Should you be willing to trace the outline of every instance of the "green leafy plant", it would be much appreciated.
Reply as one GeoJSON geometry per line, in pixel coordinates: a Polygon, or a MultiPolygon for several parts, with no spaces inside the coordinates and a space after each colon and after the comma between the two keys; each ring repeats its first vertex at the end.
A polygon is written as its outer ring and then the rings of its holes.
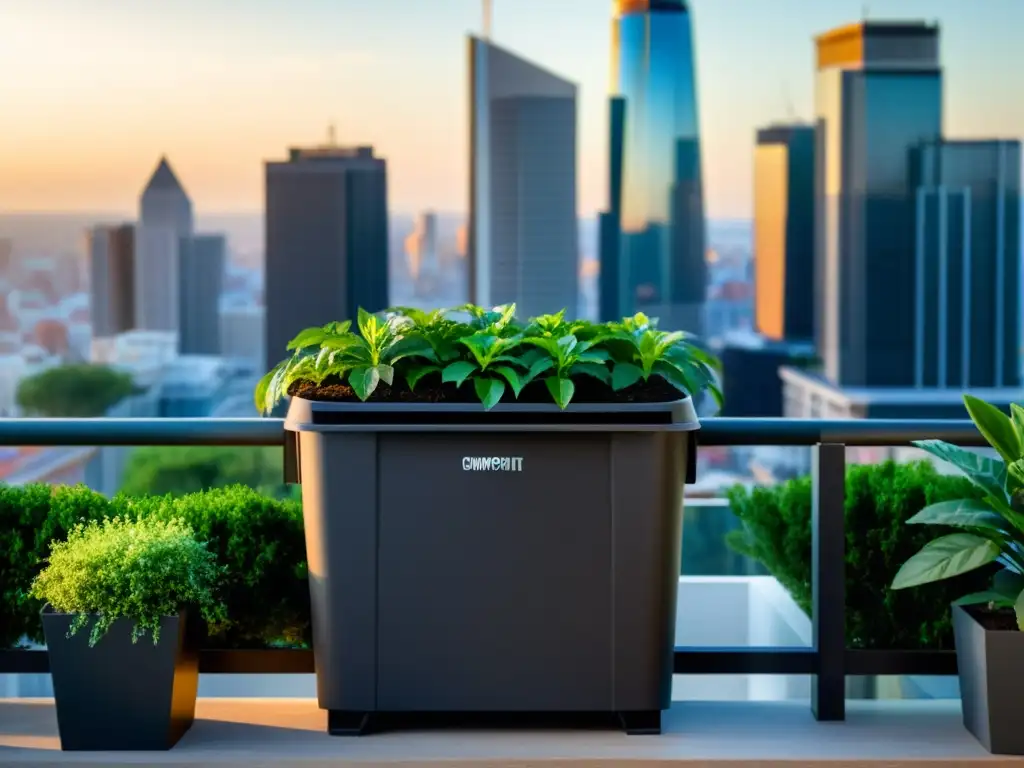
{"type": "Polygon", "coordinates": [[[79,523],[104,519],[108,512],[108,499],[84,486],[65,486],[53,487],[43,484],[12,486],[0,484],[0,649],[13,647],[24,637],[33,642],[43,642],[43,636],[39,618],[42,603],[31,596],[31,583],[44,566],[51,542],[65,540],[69,532],[79,523]]]}
{"type": "Polygon", "coordinates": [[[138,520],[183,521],[215,557],[223,572],[218,585],[218,594],[223,606],[223,613],[215,624],[207,627],[206,647],[257,647],[282,644],[292,646],[306,645],[311,641],[309,595],[301,503],[297,501],[276,499],[243,485],[234,486],[165,497],[117,495],[110,503],[110,514],[138,520]]]}
{"type": "Polygon", "coordinates": [[[195,606],[207,621],[216,621],[221,609],[214,592],[220,573],[213,555],[193,535],[191,529],[180,520],[130,519],[116,518],[74,526],[65,541],[53,542],[48,564],[36,578],[32,586],[33,596],[48,603],[56,611],[75,615],[69,631],[74,634],[92,621],[89,644],[94,646],[119,618],[133,619],[132,641],[136,641],[149,631],[155,645],[159,640],[161,618],[195,606]]]}
{"type": "Polygon", "coordinates": [[[1014,404],[1010,417],[994,406],[974,396],[964,395],[964,403],[973,422],[999,458],[991,458],[940,440],[919,441],[915,444],[961,471],[981,491],[981,498],[964,498],[929,505],[909,520],[909,524],[939,525],[959,529],[932,540],[905,562],[893,580],[892,589],[900,590],[950,578],[996,563],[1001,566],[988,589],[969,594],[954,601],[960,605],[986,605],[992,610],[1013,609],[1019,629],[1024,630],[1024,408],[1014,404]]]}
{"type": "MultiPolygon", "coordinates": [[[[930,584],[913,591],[892,591],[888,589],[898,565],[933,538],[927,528],[905,523],[924,506],[965,498],[978,499],[982,494],[964,477],[940,474],[931,462],[919,461],[904,464],[888,461],[876,464],[849,466],[845,479],[846,599],[846,635],[848,647],[872,649],[952,649],[953,639],[949,604],[966,591],[983,588],[991,575],[985,568],[951,581],[930,584]]],[[[727,534],[728,547],[760,563],[776,578],[809,617],[812,604],[812,564],[811,560],[812,478],[800,477],[771,487],[735,488],[728,493],[731,508],[742,527],[727,534]]]]}
{"type": "Polygon", "coordinates": [[[718,362],[681,333],[657,331],[655,322],[641,313],[612,324],[565,319],[565,310],[519,322],[514,303],[488,309],[469,304],[446,310],[425,311],[407,307],[392,307],[378,317],[359,309],[357,334],[347,322],[303,330],[287,347],[294,354],[277,365],[259,382],[254,395],[258,409],[268,413],[282,398],[300,388],[304,397],[314,397],[325,386],[345,383],[355,397],[365,402],[382,386],[413,393],[428,376],[438,385],[458,389],[469,381],[477,398],[487,410],[508,399],[520,399],[535,380],[543,382],[547,395],[564,410],[574,398],[581,376],[593,379],[606,387],[608,400],[625,391],[647,386],[653,377],[660,377],[682,396],[708,391],[721,403],[717,380],[718,362]]]}
{"type": "Polygon", "coordinates": [[[612,370],[611,387],[617,391],[632,386],[641,380],[646,382],[653,376],[659,376],[683,392],[710,391],[720,409],[723,403],[721,392],[716,382],[720,365],[716,359],[696,346],[685,342],[686,334],[680,331],[668,332],[657,330],[656,323],[641,312],[610,327],[611,333],[604,343],[613,350],[615,360],[612,370]]]}
{"type": "Polygon", "coordinates": [[[567,407],[575,391],[573,377],[581,375],[591,376],[608,385],[613,380],[607,366],[611,358],[610,351],[595,346],[600,340],[600,336],[591,341],[579,341],[572,333],[558,337],[542,336],[525,338],[524,342],[536,347],[546,354],[536,358],[523,359],[520,364],[527,368],[526,378],[527,382],[543,373],[551,372],[543,380],[554,401],[563,409],[567,407]]]}
{"type": "Polygon", "coordinates": [[[64,541],[75,525],[119,516],[125,519],[184,520],[223,569],[216,592],[224,610],[211,625],[201,622],[194,625],[206,648],[255,648],[271,646],[308,646],[311,640],[309,599],[301,505],[298,499],[281,499],[243,487],[224,487],[172,497],[120,494],[111,500],[83,486],[50,486],[43,484],[11,486],[0,484],[0,649],[17,647],[21,638],[34,642],[44,641],[39,613],[44,603],[32,594],[32,582],[46,564],[52,542],[64,541]]]}

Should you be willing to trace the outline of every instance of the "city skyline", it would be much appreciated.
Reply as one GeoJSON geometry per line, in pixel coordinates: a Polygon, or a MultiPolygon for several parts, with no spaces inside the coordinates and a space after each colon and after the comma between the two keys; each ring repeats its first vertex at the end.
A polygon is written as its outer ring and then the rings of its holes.
{"type": "MultiPolygon", "coordinates": [[[[343,1],[329,7],[321,0],[298,0],[308,14],[253,0],[242,18],[223,1],[162,3],[97,13],[105,1],[15,0],[0,14],[9,35],[0,64],[20,77],[1,83],[0,211],[129,211],[147,169],[165,152],[188,184],[197,207],[212,212],[259,211],[262,163],[286,144],[311,143],[324,139],[329,122],[337,121],[339,143],[374,143],[393,171],[391,210],[410,213],[423,208],[463,212],[467,209],[464,35],[481,27],[480,0],[455,0],[425,12],[406,0],[366,5],[343,1]],[[407,12],[397,24],[389,14],[399,7],[407,12]]],[[[752,155],[756,128],[795,116],[807,120],[813,112],[813,35],[862,16],[862,4],[853,0],[783,0],[769,5],[748,0],[692,0],[708,218],[749,218],[752,210],[752,155]]],[[[1019,90],[1024,55],[1011,31],[1024,25],[1024,3],[992,0],[981,7],[945,0],[893,0],[871,3],[870,18],[920,18],[941,24],[946,83],[944,120],[949,137],[1024,136],[1024,105],[1005,96],[1019,90]]],[[[541,0],[497,1],[494,16],[495,41],[568,77],[580,86],[580,216],[590,216],[607,204],[606,171],[610,1],[565,0],[555,7],[541,0]],[[572,28],[572,36],[548,32],[572,28]]]]}

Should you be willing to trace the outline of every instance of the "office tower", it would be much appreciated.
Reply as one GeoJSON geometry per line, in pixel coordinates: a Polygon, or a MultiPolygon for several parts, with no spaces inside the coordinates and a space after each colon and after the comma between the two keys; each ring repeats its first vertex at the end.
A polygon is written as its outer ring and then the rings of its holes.
{"type": "Polygon", "coordinates": [[[808,341],[813,340],[814,304],[814,158],[815,138],[814,127],[806,125],[774,125],[757,131],[754,159],[754,223],[755,325],[757,331],[768,339],[779,341],[784,339],[808,341]]]}
{"type": "Polygon", "coordinates": [[[817,171],[816,175],[818,299],[816,328],[818,353],[823,358],[825,376],[838,386],[913,386],[915,360],[911,348],[915,325],[914,303],[915,201],[907,169],[910,150],[924,141],[939,140],[942,126],[942,75],[939,63],[939,27],[917,22],[862,22],[827,32],[817,38],[817,171]]]}
{"type": "Polygon", "coordinates": [[[375,313],[388,307],[388,249],[387,170],[385,160],[375,156],[371,146],[349,148],[330,146],[308,149],[292,148],[287,160],[265,162],[265,240],[266,354],[273,363],[286,354],[286,345],[301,329],[337,320],[355,319],[359,307],[375,313]]]}
{"type": "Polygon", "coordinates": [[[413,230],[404,242],[409,276],[413,283],[414,291],[418,296],[429,295],[436,286],[438,275],[438,243],[436,214],[432,212],[425,212],[418,215],[415,221],[413,230]]]}
{"type": "Polygon", "coordinates": [[[941,81],[938,28],[921,23],[862,23],[835,30],[818,38],[818,103],[816,197],[816,270],[819,299],[816,329],[824,370],[821,374],[781,368],[787,417],[886,418],[965,418],[962,394],[966,389],[1001,408],[1024,399],[1019,383],[1020,263],[1020,147],[1017,141],[952,141],[941,138],[941,81]]]}
{"type": "Polygon", "coordinates": [[[701,334],[707,283],[704,212],[694,53],[690,10],[685,0],[617,0],[613,28],[612,96],[609,105],[609,208],[600,218],[601,283],[601,318],[613,319],[641,310],[660,318],[663,328],[681,328],[701,334]]]}
{"type": "Polygon", "coordinates": [[[911,155],[911,176],[917,185],[915,190],[916,218],[914,273],[914,385],[918,387],[1020,387],[1020,323],[1022,276],[1021,271],[1021,145],[1019,141],[943,141],[924,144],[911,155]]]}
{"type": "Polygon", "coordinates": [[[220,300],[223,286],[226,254],[226,244],[224,235],[195,235],[181,239],[180,244],[180,299],[179,350],[181,354],[200,355],[217,355],[221,353],[220,336],[220,300]]]}
{"type": "Polygon", "coordinates": [[[136,232],[135,292],[136,326],[139,330],[179,331],[180,284],[180,244],[182,239],[191,236],[193,229],[193,217],[191,201],[171,167],[166,157],[162,157],[141,196],[138,228],[136,232]]]}
{"type": "Polygon", "coordinates": [[[515,302],[522,318],[566,309],[571,316],[576,316],[579,293],[576,163],[577,86],[484,39],[469,37],[470,191],[468,267],[470,301],[485,307],[515,302]]]}
{"type": "Polygon", "coordinates": [[[90,282],[90,313],[93,337],[98,338],[114,337],[135,328],[136,311],[135,292],[135,227],[131,223],[112,226],[96,226],[87,231],[86,235],[90,282]]]}

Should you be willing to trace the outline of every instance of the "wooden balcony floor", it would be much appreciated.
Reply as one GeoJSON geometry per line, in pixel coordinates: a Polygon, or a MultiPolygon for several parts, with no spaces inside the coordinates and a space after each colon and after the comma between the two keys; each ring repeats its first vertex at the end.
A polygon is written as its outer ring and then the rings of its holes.
{"type": "Polygon", "coordinates": [[[325,733],[325,715],[311,699],[200,699],[194,726],[173,751],[157,753],[61,753],[52,701],[43,699],[0,700],[0,767],[9,768],[52,766],[242,766],[260,768],[275,766],[378,768],[388,767],[523,768],[536,765],[545,768],[716,766],[815,766],[839,768],[867,765],[897,768],[926,765],[946,768],[1024,766],[1024,758],[992,757],[962,727],[958,701],[848,702],[848,720],[843,723],[815,723],[805,702],[680,702],[664,715],[662,736],[629,736],[617,731],[429,730],[393,731],[360,738],[332,738],[325,733]]]}

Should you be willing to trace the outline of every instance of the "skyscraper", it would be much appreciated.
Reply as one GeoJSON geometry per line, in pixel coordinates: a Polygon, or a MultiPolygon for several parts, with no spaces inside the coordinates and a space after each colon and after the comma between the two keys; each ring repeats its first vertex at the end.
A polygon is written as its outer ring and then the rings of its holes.
{"type": "Polygon", "coordinates": [[[814,158],[815,134],[812,125],[772,125],[757,132],[754,160],[754,229],[755,319],[757,331],[768,339],[779,341],[784,339],[810,341],[813,337],[814,305],[814,158]]]}
{"type": "Polygon", "coordinates": [[[1022,278],[1020,261],[1021,245],[1021,145],[1019,141],[945,141],[924,144],[911,155],[911,177],[916,184],[915,281],[914,384],[918,387],[1020,387],[1020,322],[1022,278]]]}
{"type": "Polygon", "coordinates": [[[286,354],[286,345],[301,329],[337,320],[355,319],[359,307],[375,313],[388,306],[388,254],[387,161],[374,155],[373,147],[365,146],[351,148],[328,146],[309,149],[292,148],[286,161],[268,161],[265,165],[265,286],[267,358],[274,363],[286,354]]]}
{"type": "Polygon", "coordinates": [[[1016,141],[958,141],[941,138],[942,92],[938,28],[921,22],[863,22],[828,32],[818,38],[816,220],[817,343],[825,367],[821,373],[781,368],[786,416],[840,418],[962,418],[964,389],[1000,407],[1021,400],[1019,357],[1021,281],[1020,143],[1016,141]]]}
{"type": "Polygon", "coordinates": [[[178,331],[180,312],[180,246],[182,239],[191,236],[193,229],[193,215],[191,201],[171,167],[166,157],[162,157],[141,196],[139,218],[135,246],[135,297],[136,327],[141,330],[178,331]]]}
{"type": "Polygon", "coordinates": [[[180,245],[180,266],[181,272],[179,350],[182,354],[213,355],[221,354],[220,333],[220,299],[223,286],[226,252],[226,244],[224,235],[195,235],[183,239],[180,245]]]}
{"type": "Polygon", "coordinates": [[[86,234],[90,281],[90,314],[93,338],[109,338],[126,332],[135,328],[135,227],[131,223],[112,226],[99,225],[91,228],[86,234]]]}
{"type": "Polygon", "coordinates": [[[576,171],[577,163],[577,87],[572,83],[484,39],[469,36],[470,196],[468,267],[470,301],[485,307],[515,302],[520,316],[529,317],[567,309],[570,316],[576,316],[579,293],[579,272],[576,171]]]}
{"type": "Polygon", "coordinates": [[[694,54],[690,11],[685,0],[617,0],[613,25],[613,61],[609,123],[609,209],[601,218],[601,316],[609,320],[640,310],[659,317],[663,326],[701,333],[707,283],[704,210],[694,54]]]}
{"type": "Polygon", "coordinates": [[[909,345],[914,337],[914,303],[915,200],[907,169],[910,150],[924,141],[939,140],[942,128],[942,75],[939,63],[939,27],[919,22],[862,22],[833,30],[817,37],[817,148],[816,211],[818,288],[817,345],[827,379],[840,386],[913,386],[914,358],[909,345]]]}

